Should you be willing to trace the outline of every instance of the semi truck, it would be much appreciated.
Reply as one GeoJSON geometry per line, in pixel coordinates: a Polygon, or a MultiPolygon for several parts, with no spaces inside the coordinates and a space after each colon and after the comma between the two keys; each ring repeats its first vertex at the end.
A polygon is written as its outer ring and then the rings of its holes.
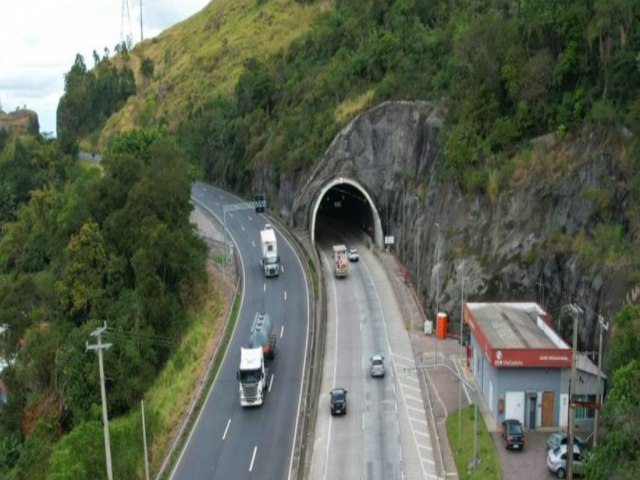
{"type": "Polygon", "coordinates": [[[346,277],[348,273],[348,268],[349,264],[347,254],[347,249],[345,245],[334,245],[333,248],[334,253],[333,257],[334,263],[334,271],[335,277],[346,277]]]}
{"type": "Polygon", "coordinates": [[[261,263],[266,277],[271,277],[279,275],[280,269],[280,258],[278,254],[275,232],[270,224],[265,224],[264,228],[260,233],[261,238],[262,258],[261,263]]]}
{"type": "Polygon", "coordinates": [[[251,330],[247,347],[241,347],[240,365],[237,374],[239,385],[240,403],[242,407],[258,406],[262,405],[265,396],[269,388],[272,376],[269,366],[276,356],[276,335],[273,331],[271,317],[266,312],[257,312],[251,330]]]}

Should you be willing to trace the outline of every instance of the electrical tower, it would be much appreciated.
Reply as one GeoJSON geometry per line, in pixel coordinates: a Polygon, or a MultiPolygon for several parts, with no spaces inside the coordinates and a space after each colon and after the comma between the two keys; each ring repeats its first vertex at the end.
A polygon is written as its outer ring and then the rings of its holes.
{"type": "Polygon", "coordinates": [[[129,0],[122,0],[121,15],[121,22],[120,41],[125,44],[129,51],[132,47],[132,31],[130,13],[129,4],[129,0]]]}

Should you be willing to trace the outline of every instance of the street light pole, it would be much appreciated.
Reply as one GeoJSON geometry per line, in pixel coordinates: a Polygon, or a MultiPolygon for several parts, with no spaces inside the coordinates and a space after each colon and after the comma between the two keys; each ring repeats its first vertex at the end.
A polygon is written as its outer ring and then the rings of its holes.
{"type": "Polygon", "coordinates": [[[439,280],[440,260],[440,227],[438,223],[435,223],[435,227],[437,228],[436,254],[436,313],[436,319],[439,312],[439,292],[440,284],[439,280]]]}
{"type": "Polygon", "coordinates": [[[608,331],[609,326],[609,322],[606,321],[602,315],[598,315],[599,327],[599,340],[598,361],[597,384],[597,395],[594,422],[594,426],[593,447],[597,447],[598,433],[599,412],[602,405],[602,399],[603,395],[601,381],[601,370],[602,348],[603,329],[608,331]]]}

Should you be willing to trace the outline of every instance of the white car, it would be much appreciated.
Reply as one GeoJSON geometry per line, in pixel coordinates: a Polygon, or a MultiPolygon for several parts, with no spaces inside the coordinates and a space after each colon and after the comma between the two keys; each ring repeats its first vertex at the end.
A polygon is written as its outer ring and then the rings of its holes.
{"type": "Polygon", "coordinates": [[[384,356],[381,354],[375,354],[371,356],[371,363],[370,372],[372,377],[384,377],[385,373],[384,360],[384,356]]]}
{"type": "Polygon", "coordinates": [[[348,258],[350,262],[357,262],[359,259],[358,253],[356,248],[352,247],[349,247],[347,253],[348,258]]]}

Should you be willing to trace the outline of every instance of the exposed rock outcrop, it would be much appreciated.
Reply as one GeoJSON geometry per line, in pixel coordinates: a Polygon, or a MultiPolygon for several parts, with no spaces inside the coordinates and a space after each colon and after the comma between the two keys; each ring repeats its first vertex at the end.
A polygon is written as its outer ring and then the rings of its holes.
{"type": "Polygon", "coordinates": [[[25,109],[21,109],[13,112],[7,113],[0,111],[0,129],[6,129],[10,136],[25,134],[39,134],[39,122],[37,113],[31,110],[25,109]]]}
{"type": "Polygon", "coordinates": [[[339,176],[354,178],[367,188],[379,211],[385,233],[395,237],[397,255],[407,267],[429,315],[435,315],[436,308],[450,312],[456,326],[459,317],[463,275],[465,299],[477,301],[537,301],[553,315],[559,332],[567,334],[571,322],[560,314],[563,305],[576,301],[587,313],[580,325],[580,349],[597,350],[597,312],[609,317],[618,309],[633,286],[625,269],[589,265],[568,246],[558,245],[583,231],[590,231],[604,213],[608,221],[624,223],[622,214],[629,200],[624,189],[624,176],[615,158],[600,153],[589,141],[559,143],[551,136],[537,141],[531,148],[536,161],[522,162],[508,184],[493,196],[465,194],[456,182],[439,178],[441,115],[433,105],[423,102],[386,102],[358,116],[340,132],[308,178],[302,181],[286,178],[280,180],[280,210],[292,226],[307,228],[315,196],[327,182],[339,176]],[[606,212],[601,212],[595,196],[584,195],[587,191],[607,193],[612,200],[606,212]],[[440,245],[436,249],[439,229],[440,245]]]}

